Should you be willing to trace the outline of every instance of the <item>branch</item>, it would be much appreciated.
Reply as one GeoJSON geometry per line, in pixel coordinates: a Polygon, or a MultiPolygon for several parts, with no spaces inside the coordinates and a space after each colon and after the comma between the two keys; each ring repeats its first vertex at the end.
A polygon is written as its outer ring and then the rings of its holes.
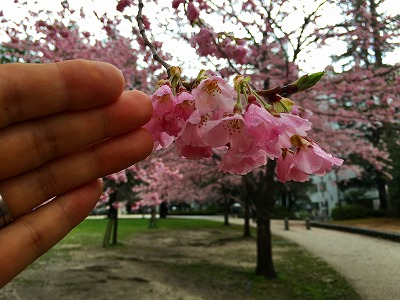
{"type": "Polygon", "coordinates": [[[138,25],[140,34],[142,37],[144,41],[145,45],[149,47],[153,55],[153,58],[161,64],[167,71],[169,75],[169,72],[171,67],[168,63],[164,61],[158,53],[157,50],[147,37],[144,26],[143,22],[143,18],[142,11],[144,6],[142,0],[139,0],[138,9],[138,13],[136,18],[138,25]]]}
{"type": "Polygon", "coordinates": [[[231,60],[227,54],[221,47],[217,40],[213,37],[211,33],[210,32],[211,39],[212,37],[213,42],[217,48],[217,49],[224,57],[227,61],[229,66],[235,73],[240,74],[241,74],[239,70],[235,67],[231,61],[231,60]]]}
{"type": "Polygon", "coordinates": [[[255,91],[261,96],[272,100],[278,95],[285,96],[283,97],[289,96],[296,93],[300,91],[298,87],[292,84],[291,84],[281,87],[279,86],[271,89],[265,90],[259,90],[255,91]]]}

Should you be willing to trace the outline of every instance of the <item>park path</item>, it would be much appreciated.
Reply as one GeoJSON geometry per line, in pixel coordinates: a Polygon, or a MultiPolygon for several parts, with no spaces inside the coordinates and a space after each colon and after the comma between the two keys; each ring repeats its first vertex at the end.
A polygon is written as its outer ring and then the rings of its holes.
{"type": "MultiPolygon", "coordinates": [[[[272,233],[293,241],[300,245],[314,255],[324,260],[342,274],[361,296],[364,300],[400,300],[400,243],[361,235],[317,228],[306,230],[304,222],[295,221],[291,221],[289,230],[285,230],[283,221],[272,220],[271,223],[271,229],[272,233]]],[[[230,224],[243,224],[243,219],[235,218],[230,218],[230,224]]],[[[209,218],[222,221],[222,217],[209,218]]]]}

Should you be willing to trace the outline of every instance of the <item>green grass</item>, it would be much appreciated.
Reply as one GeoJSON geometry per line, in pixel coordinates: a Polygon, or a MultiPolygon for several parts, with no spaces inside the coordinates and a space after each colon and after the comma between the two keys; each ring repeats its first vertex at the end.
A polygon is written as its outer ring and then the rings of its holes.
{"type": "Polygon", "coordinates": [[[283,281],[292,294],[297,296],[300,299],[330,300],[341,299],[359,299],[355,292],[351,289],[346,281],[331,267],[321,260],[308,253],[300,247],[295,246],[289,248],[283,261],[277,261],[276,268],[280,270],[279,278],[283,281]]]}
{"type": "MultiPolygon", "coordinates": [[[[159,219],[155,228],[149,228],[149,219],[118,219],[118,241],[123,242],[137,233],[142,233],[151,230],[189,229],[203,229],[220,228],[222,227],[221,223],[204,220],[194,219],[159,219]]],[[[104,234],[106,230],[108,219],[86,219],[69,233],[69,235],[60,242],[60,245],[67,244],[79,244],[85,246],[90,246],[101,245],[103,240],[104,234]]]]}
{"type": "Polygon", "coordinates": [[[308,300],[360,300],[359,296],[339,274],[324,262],[310,254],[292,242],[283,239],[279,237],[273,237],[274,264],[278,275],[278,279],[270,280],[255,275],[254,271],[256,258],[254,249],[248,253],[243,253],[242,248],[231,247],[237,244],[248,245],[255,245],[255,238],[242,238],[242,226],[235,225],[225,226],[218,222],[194,219],[165,219],[157,220],[157,228],[149,228],[149,219],[119,219],[119,235],[120,247],[112,247],[105,249],[101,247],[107,223],[107,219],[88,219],[79,225],[57,246],[42,258],[48,265],[58,260],[71,261],[70,250],[78,246],[80,250],[100,252],[109,257],[138,259],[149,267],[164,270],[165,274],[179,282],[178,288],[189,286],[194,294],[204,298],[217,299],[308,300]],[[196,240],[187,241],[182,237],[172,246],[167,241],[157,244],[157,250],[152,247],[151,241],[168,237],[189,236],[199,232],[207,234],[196,240]],[[209,254],[199,257],[192,253],[195,249],[200,253],[214,250],[209,254]],[[232,259],[230,264],[224,263],[225,259],[232,259]],[[217,294],[204,294],[206,290],[217,294]],[[160,253],[166,259],[160,261],[160,253]],[[209,259],[210,254],[218,260],[209,259]],[[246,264],[237,264],[236,260],[241,262],[246,264]]]}
{"type": "Polygon", "coordinates": [[[305,251],[294,243],[284,240],[279,237],[273,237],[273,250],[280,253],[280,259],[273,261],[279,277],[271,280],[255,274],[253,267],[247,267],[210,263],[206,261],[198,261],[191,263],[171,263],[164,266],[172,269],[175,276],[185,281],[189,277],[199,291],[210,286],[215,290],[219,290],[218,299],[231,299],[233,293],[237,299],[281,300],[360,300],[361,298],[341,275],[323,261],[305,251]]]}

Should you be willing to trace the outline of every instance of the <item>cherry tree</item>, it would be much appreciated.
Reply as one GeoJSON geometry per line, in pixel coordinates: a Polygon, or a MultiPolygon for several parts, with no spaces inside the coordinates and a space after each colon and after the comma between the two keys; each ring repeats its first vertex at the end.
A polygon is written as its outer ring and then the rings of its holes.
{"type": "MultiPolygon", "coordinates": [[[[102,39],[81,30],[77,23],[70,20],[77,14],[88,14],[85,10],[75,11],[63,0],[60,14],[54,15],[47,11],[33,13],[29,18],[38,22],[13,24],[4,22],[10,41],[6,46],[6,55],[20,57],[20,61],[43,62],[77,58],[99,59],[111,62],[124,71],[128,88],[138,88],[154,92],[154,77],[161,78],[152,97],[154,115],[147,127],[152,133],[156,142],[155,149],[168,148],[184,160],[213,159],[219,171],[242,175],[242,194],[252,200],[257,209],[257,262],[256,273],[268,277],[276,277],[272,259],[269,216],[274,200],[275,181],[306,181],[313,175],[323,175],[342,164],[342,160],[327,153],[322,148],[347,159],[356,150],[366,159],[381,163],[385,148],[361,148],[368,142],[362,141],[356,149],[347,149],[350,134],[366,133],[355,126],[346,126],[350,120],[365,120],[367,113],[360,113],[362,106],[346,107],[345,95],[351,104],[352,89],[346,89],[346,81],[333,74],[308,92],[321,78],[324,73],[318,72],[303,76],[298,64],[309,48],[319,42],[327,42],[328,33],[339,27],[330,27],[319,22],[321,15],[326,14],[333,1],[318,0],[295,6],[291,0],[242,0],[213,2],[201,0],[172,0],[163,14],[146,17],[146,7],[157,1],[137,2],[121,0],[117,3],[117,14],[91,12],[101,25],[102,39]],[[150,34],[159,28],[181,41],[178,47],[186,43],[193,47],[199,58],[211,71],[202,71],[188,79],[183,62],[181,68],[169,64],[170,56],[163,54],[164,45],[150,34]],[[122,35],[121,24],[129,25],[129,35],[122,35]],[[313,109],[315,119],[311,119],[307,109],[313,109]],[[322,91],[329,85],[333,87],[328,94],[322,91]],[[341,129],[342,136],[332,129],[341,129]],[[336,140],[328,137],[335,132],[336,140]],[[342,113],[345,118],[337,119],[342,113]]],[[[205,186],[207,192],[199,191],[195,174],[185,173],[169,164],[164,160],[153,160],[154,165],[148,165],[149,173],[141,177],[145,183],[140,191],[144,197],[156,203],[164,198],[179,199],[179,192],[174,192],[174,185],[163,186],[169,192],[164,197],[165,190],[157,190],[158,185],[154,183],[170,171],[183,180],[187,191],[198,190],[193,194],[199,202],[216,190],[211,184],[205,186]],[[158,175],[157,165],[163,170],[158,175]]],[[[211,176],[209,182],[219,182],[211,176]]],[[[119,181],[120,173],[113,180],[119,181]]],[[[365,92],[360,88],[356,92],[365,92]]],[[[354,73],[354,81],[358,73],[354,73]]]]}
{"type": "MultiPolygon", "coordinates": [[[[334,165],[341,165],[342,161],[323,151],[306,133],[311,130],[311,122],[291,112],[294,103],[287,97],[311,87],[316,84],[323,74],[318,73],[298,78],[298,69],[294,63],[303,45],[309,42],[309,38],[301,38],[307,26],[315,23],[317,16],[316,12],[326,0],[308,14],[301,32],[293,31],[281,37],[276,31],[285,32],[272,16],[270,10],[277,6],[274,0],[268,6],[261,1],[257,7],[253,1],[225,1],[220,6],[203,1],[173,1],[172,5],[175,10],[182,9],[183,15],[178,12],[177,17],[179,21],[186,17],[190,24],[199,30],[188,34],[181,31],[180,36],[194,46],[199,55],[207,56],[209,60],[225,58],[228,66],[223,68],[216,64],[223,77],[202,71],[195,79],[189,81],[183,80],[181,68],[172,67],[164,61],[159,61],[168,70],[169,80],[160,82],[159,87],[152,97],[154,112],[153,118],[146,127],[153,133],[156,149],[173,145],[178,155],[188,159],[211,158],[215,150],[223,151],[218,167],[219,171],[244,175],[244,185],[251,194],[258,211],[257,225],[258,235],[258,257],[256,273],[268,277],[276,277],[272,262],[270,238],[269,217],[270,209],[274,202],[273,195],[275,171],[279,180],[283,182],[290,180],[307,181],[311,174],[322,175],[331,170],[334,165]],[[222,14],[225,22],[230,21],[237,27],[242,27],[247,34],[246,38],[236,38],[233,33],[217,32],[200,17],[202,12],[214,17],[222,14]],[[252,23],[242,21],[237,12],[239,7],[245,12],[259,13],[260,18],[252,23]],[[235,77],[232,86],[223,78],[235,73],[250,74],[251,78],[240,75],[235,77]],[[294,47],[291,55],[285,48],[290,44],[294,47]],[[301,37],[295,42],[290,38],[297,34],[301,37]],[[266,164],[266,169],[256,169],[266,164]]],[[[142,4],[141,0],[139,4],[138,22],[140,26],[142,4]]],[[[146,44],[156,53],[156,49],[148,41],[146,44]]],[[[146,33],[142,26],[141,32],[146,42],[146,33]]],[[[286,11],[277,9],[283,16],[286,11]]]]}
{"type": "MultiPolygon", "coordinates": [[[[122,35],[121,27],[123,7],[120,2],[113,10],[102,11],[92,10],[82,7],[70,7],[69,1],[58,1],[57,8],[45,8],[42,3],[31,3],[27,11],[27,2],[14,1],[14,11],[26,11],[18,20],[14,15],[1,12],[0,17],[5,40],[0,49],[3,62],[16,62],[47,63],[73,59],[99,60],[113,64],[121,70],[125,78],[127,89],[138,89],[148,92],[152,90],[156,80],[163,72],[160,65],[154,63],[151,51],[147,50],[136,26],[132,24],[129,35],[122,35]],[[79,20],[90,19],[95,30],[82,30],[79,20]]],[[[106,204],[109,208],[108,215],[109,219],[103,243],[106,247],[112,239],[113,244],[117,244],[118,218],[118,208],[135,199],[127,195],[126,188],[136,183],[133,177],[136,170],[128,169],[105,178],[105,193],[100,200],[99,205],[106,204]]],[[[159,56],[166,59],[170,57],[159,50],[159,56]]],[[[155,44],[161,47],[161,42],[155,44]]]]}
{"type": "Polygon", "coordinates": [[[325,81],[313,91],[314,95],[309,96],[315,99],[303,105],[317,113],[311,119],[320,131],[326,133],[323,141],[331,150],[347,158],[348,163],[361,164],[366,171],[372,169],[366,177],[374,178],[379,193],[381,209],[387,209],[388,203],[386,192],[386,184],[392,179],[392,161],[397,158],[395,153],[388,151],[387,145],[398,132],[399,105],[397,100],[400,94],[399,81],[399,64],[395,65],[385,60],[398,45],[396,38],[400,32],[399,14],[389,14],[382,9],[389,1],[338,1],[339,6],[342,10],[342,20],[337,24],[326,26],[325,31],[324,42],[328,43],[334,40],[340,39],[344,45],[342,53],[338,53],[333,57],[336,66],[341,65],[344,72],[337,73],[331,68],[325,81]]]}
{"type": "Polygon", "coordinates": [[[165,204],[169,202],[171,198],[175,199],[174,195],[176,195],[178,187],[181,187],[180,182],[182,178],[182,174],[180,174],[179,169],[169,166],[164,163],[162,158],[154,158],[136,166],[136,170],[135,177],[140,180],[140,184],[133,186],[133,191],[138,194],[138,195],[141,200],[135,203],[135,209],[144,208],[150,208],[151,212],[150,227],[156,227],[156,208],[162,204],[165,204]]]}
{"type": "Polygon", "coordinates": [[[130,212],[132,206],[139,201],[138,194],[132,191],[132,186],[134,186],[142,183],[141,179],[136,174],[141,170],[135,165],[124,170],[107,176],[103,178],[105,189],[97,205],[98,206],[104,206],[108,207],[108,214],[107,212],[108,220],[107,227],[104,235],[103,246],[106,247],[111,244],[116,245],[118,241],[118,213],[119,209],[124,208],[130,212]]]}
{"type": "MultiPolygon", "coordinates": [[[[1,24],[6,40],[2,46],[2,56],[7,59],[20,62],[45,63],[74,59],[99,60],[113,64],[121,70],[126,80],[126,88],[131,89],[140,89],[146,92],[151,91],[156,80],[162,72],[160,65],[154,63],[151,51],[147,50],[139,33],[134,25],[128,36],[121,33],[121,26],[122,14],[115,9],[100,14],[95,10],[89,10],[82,8],[71,8],[68,1],[59,1],[59,10],[55,11],[46,8],[40,3],[30,4],[30,10],[19,20],[15,20],[15,16],[10,16],[3,12],[1,24]],[[93,31],[82,30],[78,21],[87,18],[92,20],[91,26],[97,29],[93,31]]],[[[27,2],[19,3],[15,1],[14,10],[23,10],[27,2]]],[[[170,57],[160,51],[159,55],[166,59],[170,57]]]]}

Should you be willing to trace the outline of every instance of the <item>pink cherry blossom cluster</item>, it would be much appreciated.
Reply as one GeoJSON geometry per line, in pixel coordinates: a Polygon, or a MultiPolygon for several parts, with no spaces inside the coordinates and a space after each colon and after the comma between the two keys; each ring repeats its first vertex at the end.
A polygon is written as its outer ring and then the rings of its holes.
{"type": "Polygon", "coordinates": [[[220,58],[228,57],[233,60],[240,64],[244,64],[248,62],[249,58],[249,50],[245,46],[245,41],[241,39],[237,39],[225,34],[217,34],[214,30],[210,28],[202,27],[198,33],[192,36],[190,43],[192,47],[196,48],[196,52],[201,56],[213,55],[220,58]],[[218,45],[214,42],[218,39],[218,45]]]}
{"type": "Polygon", "coordinates": [[[280,101],[272,105],[264,101],[262,97],[252,90],[245,80],[235,80],[235,87],[230,86],[225,80],[217,76],[203,77],[190,90],[181,85],[176,85],[173,80],[163,82],[151,97],[154,111],[151,121],[145,126],[152,134],[155,141],[155,149],[160,149],[174,144],[176,153],[180,157],[194,160],[211,157],[216,150],[220,159],[218,170],[224,172],[243,175],[267,163],[267,159],[277,159],[277,177],[282,182],[293,180],[302,182],[308,180],[311,174],[322,175],[331,170],[334,165],[340,166],[344,161],[326,153],[313,141],[307,138],[307,133],[311,128],[311,122],[291,113],[285,106],[292,102],[288,99],[277,96],[280,101]]]}
{"type": "Polygon", "coordinates": [[[131,209],[134,211],[138,210],[143,207],[152,207],[154,208],[160,205],[163,201],[160,197],[160,195],[156,192],[151,192],[142,195],[142,200],[137,201],[133,204],[131,209]]]}
{"type": "Polygon", "coordinates": [[[165,201],[166,202],[170,200],[175,190],[180,189],[181,185],[177,184],[183,177],[179,170],[166,165],[161,158],[156,159],[152,159],[148,162],[148,166],[145,168],[136,168],[137,170],[134,174],[135,177],[140,183],[132,187],[132,191],[138,194],[141,201],[135,203],[133,209],[137,209],[140,207],[155,207],[165,201]]]}

